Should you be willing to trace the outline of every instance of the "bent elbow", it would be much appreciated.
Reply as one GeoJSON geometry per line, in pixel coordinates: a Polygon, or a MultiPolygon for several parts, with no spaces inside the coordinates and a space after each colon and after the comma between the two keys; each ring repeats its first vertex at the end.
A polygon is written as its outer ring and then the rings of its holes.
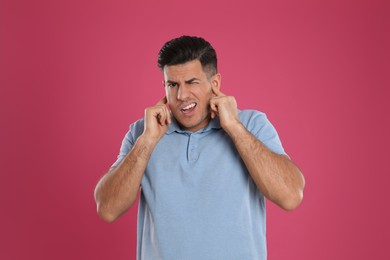
{"type": "Polygon", "coordinates": [[[119,217],[111,213],[103,207],[98,203],[97,206],[97,212],[98,216],[106,222],[106,223],[110,223],[114,221],[119,217]]]}
{"type": "Polygon", "coordinates": [[[283,209],[287,211],[292,211],[295,209],[302,203],[303,199],[303,191],[299,191],[294,194],[290,196],[282,203],[279,206],[283,209]]]}
{"type": "Polygon", "coordinates": [[[291,190],[289,195],[288,196],[283,202],[285,202],[280,207],[287,211],[291,211],[295,209],[302,203],[303,199],[303,193],[305,186],[305,180],[303,174],[299,171],[300,178],[298,179],[297,184],[296,184],[294,189],[291,190]]]}

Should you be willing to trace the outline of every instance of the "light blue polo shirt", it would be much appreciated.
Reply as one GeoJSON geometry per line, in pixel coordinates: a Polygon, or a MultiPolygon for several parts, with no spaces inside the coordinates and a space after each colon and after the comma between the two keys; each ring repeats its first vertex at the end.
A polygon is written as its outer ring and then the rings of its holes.
{"type": "MultiPolygon", "coordinates": [[[[141,194],[138,213],[137,250],[137,260],[163,259],[168,260],[216,260],[267,259],[265,199],[254,183],[230,138],[222,128],[217,117],[204,128],[194,133],[181,130],[174,119],[165,135],[156,146],[152,154],[141,183],[141,194]]],[[[239,111],[239,119],[247,129],[272,151],[281,154],[285,154],[277,133],[264,113],[252,110],[239,111]]],[[[131,126],[123,141],[119,156],[113,167],[117,166],[129,152],[137,139],[143,132],[144,120],[140,119],[131,126]]]]}

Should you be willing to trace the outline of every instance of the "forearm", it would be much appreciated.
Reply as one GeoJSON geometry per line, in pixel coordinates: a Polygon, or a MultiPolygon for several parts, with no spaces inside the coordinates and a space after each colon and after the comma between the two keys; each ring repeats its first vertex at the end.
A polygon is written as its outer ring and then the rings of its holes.
{"type": "Polygon", "coordinates": [[[142,178],[151,154],[154,148],[156,143],[144,136],[140,136],[129,153],[119,165],[119,166],[110,170],[98,183],[95,190],[95,201],[96,199],[98,213],[105,221],[110,222],[116,219],[134,204],[140,188],[142,178]]]}
{"type": "Polygon", "coordinates": [[[303,175],[291,160],[286,156],[277,154],[271,151],[263,144],[259,141],[240,123],[229,129],[231,129],[228,133],[235,145],[249,172],[257,187],[264,195],[266,197],[285,210],[291,210],[297,207],[301,202],[303,197],[304,181],[303,175]]]}

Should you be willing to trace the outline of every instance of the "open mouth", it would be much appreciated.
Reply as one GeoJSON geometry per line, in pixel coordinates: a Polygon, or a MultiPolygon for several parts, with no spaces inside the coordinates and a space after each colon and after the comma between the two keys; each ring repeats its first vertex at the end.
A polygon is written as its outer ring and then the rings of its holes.
{"type": "Polygon", "coordinates": [[[196,107],[197,103],[192,103],[190,104],[180,110],[183,112],[188,112],[192,110],[196,107]]]}

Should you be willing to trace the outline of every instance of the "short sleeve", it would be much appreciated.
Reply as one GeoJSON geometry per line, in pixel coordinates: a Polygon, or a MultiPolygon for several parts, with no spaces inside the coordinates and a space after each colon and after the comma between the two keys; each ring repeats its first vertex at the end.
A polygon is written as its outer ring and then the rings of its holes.
{"type": "Polygon", "coordinates": [[[118,153],[117,159],[111,167],[111,168],[116,167],[117,167],[131,150],[135,143],[138,137],[142,134],[144,125],[143,120],[144,119],[141,119],[130,125],[129,130],[126,134],[122,142],[119,154],[118,153]]]}
{"type": "Polygon", "coordinates": [[[285,152],[277,132],[273,125],[268,119],[265,113],[253,110],[246,110],[244,111],[240,111],[240,120],[252,134],[268,148],[275,153],[287,155],[285,152]]]}

